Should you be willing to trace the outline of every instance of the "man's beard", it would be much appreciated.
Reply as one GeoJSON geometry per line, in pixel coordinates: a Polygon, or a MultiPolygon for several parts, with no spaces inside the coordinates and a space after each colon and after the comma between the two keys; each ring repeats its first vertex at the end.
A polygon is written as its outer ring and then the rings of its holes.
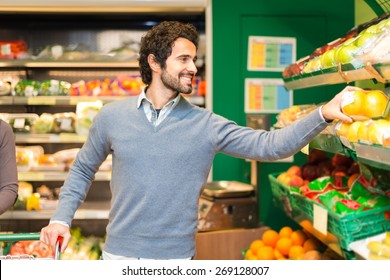
{"type": "Polygon", "coordinates": [[[161,78],[163,84],[168,88],[179,93],[188,94],[192,93],[192,84],[186,85],[181,84],[180,81],[180,76],[184,75],[183,74],[179,74],[179,78],[177,79],[175,78],[171,75],[165,70],[163,70],[161,78]]]}

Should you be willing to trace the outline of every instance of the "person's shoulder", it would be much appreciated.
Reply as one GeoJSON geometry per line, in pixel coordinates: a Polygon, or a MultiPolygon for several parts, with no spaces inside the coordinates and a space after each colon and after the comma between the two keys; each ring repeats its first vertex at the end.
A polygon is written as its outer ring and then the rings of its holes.
{"type": "Polygon", "coordinates": [[[206,113],[210,112],[209,110],[205,108],[194,104],[188,99],[184,96],[181,96],[180,101],[179,103],[181,107],[188,109],[190,108],[191,109],[195,111],[206,113]]]}
{"type": "Polygon", "coordinates": [[[14,137],[13,130],[11,126],[5,121],[0,119],[0,136],[1,134],[2,138],[4,137],[14,137]]]}
{"type": "Polygon", "coordinates": [[[0,129],[7,132],[13,132],[12,129],[12,127],[5,121],[1,119],[0,120],[0,129]]]}
{"type": "Polygon", "coordinates": [[[136,107],[138,96],[130,96],[123,99],[118,100],[107,103],[103,106],[102,110],[111,112],[114,111],[123,110],[126,108],[130,108],[128,107],[134,105],[134,107],[136,107]]]}

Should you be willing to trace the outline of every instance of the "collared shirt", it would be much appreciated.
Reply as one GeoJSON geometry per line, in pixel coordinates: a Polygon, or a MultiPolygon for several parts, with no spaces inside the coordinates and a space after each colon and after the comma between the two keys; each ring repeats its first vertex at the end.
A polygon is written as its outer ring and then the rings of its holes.
{"type": "Polygon", "coordinates": [[[159,112],[154,108],[153,104],[146,96],[146,95],[145,91],[142,91],[142,92],[139,96],[137,104],[137,108],[140,108],[142,106],[147,118],[154,126],[158,126],[174,108],[180,100],[181,96],[179,93],[177,97],[166,104],[163,107],[159,112]]]}

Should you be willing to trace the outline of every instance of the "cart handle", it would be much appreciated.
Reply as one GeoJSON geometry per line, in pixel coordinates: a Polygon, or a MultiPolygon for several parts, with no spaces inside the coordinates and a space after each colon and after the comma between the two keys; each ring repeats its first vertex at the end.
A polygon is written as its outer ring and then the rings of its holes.
{"type": "Polygon", "coordinates": [[[31,240],[39,240],[40,238],[40,233],[14,233],[10,234],[0,234],[0,241],[14,241],[31,240]]]}
{"type": "Polygon", "coordinates": [[[61,248],[63,240],[63,237],[62,236],[58,236],[57,239],[55,247],[55,254],[54,258],[55,260],[59,260],[61,255],[61,248]]]}

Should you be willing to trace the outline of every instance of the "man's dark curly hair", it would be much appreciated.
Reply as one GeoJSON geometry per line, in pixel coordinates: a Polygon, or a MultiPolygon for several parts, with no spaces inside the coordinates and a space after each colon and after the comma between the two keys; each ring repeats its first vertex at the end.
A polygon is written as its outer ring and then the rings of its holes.
{"type": "Polygon", "coordinates": [[[195,27],[191,24],[187,24],[175,21],[164,21],[154,27],[142,37],[141,41],[139,57],[139,63],[142,80],[146,85],[150,85],[152,79],[152,75],[150,67],[148,63],[148,55],[153,54],[156,58],[156,60],[164,70],[166,63],[166,59],[171,55],[173,43],[179,38],[185,38],[192,42],[198,50],[199,35],[195,27]]]}

